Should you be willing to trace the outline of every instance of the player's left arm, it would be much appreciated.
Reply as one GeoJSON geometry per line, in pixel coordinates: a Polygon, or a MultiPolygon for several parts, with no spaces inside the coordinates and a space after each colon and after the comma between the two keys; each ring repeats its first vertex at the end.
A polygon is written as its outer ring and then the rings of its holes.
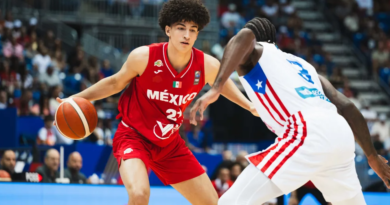
{"type": "MultiPolygon", "coordinates": [[[[237,87],[231,79],[228,79],[221,90],[221,94],[228,99],[236,104],[249,111],[256,116],[258,116],[258,115],[253,105],[242,93],[237,87]]],[[[220,64],[220,62],[215,58],[209,55],[205,54],[205,81],[211,86],[213,86],[215,80],[219,70],[220,64]]]]}
{"type": "Polygon", "coordinates": [[[359,144],[363,150],[365,154],[372,169],[378,174],[380,178],[384,181],[388,188],[390,188],[390,184],[388,180],[390,179],[390,167],[386,163],[388,162],[384,158],[378,155],[373,145],[369,131],[365,120],[361,113],[351,101],[345,96],[336,90],[330,82],[326,78],[319,76],[324,92],[327,98],[337,107],[339,114],[343,116],[346,120],[350,126],[352,130],[356,140],[359,144]]]}

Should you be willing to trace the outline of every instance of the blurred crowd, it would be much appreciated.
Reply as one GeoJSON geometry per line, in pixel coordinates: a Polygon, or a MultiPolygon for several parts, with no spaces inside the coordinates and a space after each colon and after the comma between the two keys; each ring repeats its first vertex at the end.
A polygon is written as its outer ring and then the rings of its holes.
{"type": "Polygon", "coordinates": [[[371,68],[371,73],[376,79],[380,78],[384,82],[390,85],[390,36],[390,2],[386,0],[331,0],[326,1],[328,6],[337,18],[344,33],[353,40],[355,46],[359,48],[365,55],[371,68]]]}
{"type": "MultiPolygon", "coordinates": [[[[103,78],[114,74],[116,69],[111,66],[109,61],[91,56],[87,56],[81,44],[66,50],[61,41],[52,30],[41,30],[37,28],[38,19],[32,18],[26,21],[14,19],[11,12],[0,12],[0,109],[16,107],[20,116],[40,116],[44,121],[44,125],[37,134],[35,143],[41,145],[71,144],[75,142],[61,135],[53,125],[53,116],[59,104],[55,97],[66,97],[81,91],[103,78]]],[[[313,65],[319,74],[327,77],[338,90],[351,99],[361,111],[367,122],[375,147],[384,157],[390,153],[390,127],[385,114],[379,114],[370,108],[369,103],[358,101],[358,92],[350,87],[348,78],[343,75],[342,68],[333,61],[330,53],[323,50],[323,42],[317,38],[318,32],[304,29],[302,20],[297,14],[296,9],[289,0],[219,0],[218,17],[220,23],[219,42],[211,46],[207,41],[203,41],[203,50],[221,60],[224,48],[229,40],[254,16],[266,17],[275,25],[277,32],[277,46],[284,51],[299,56],[313,65]]],[[[372,74],[385,82],[390,83],[390,40],[389,36],[390,26],[390,2],[385,0],[327,0],[326,4],[338,19],[345,35],[350,36],[356,46],[365,54],[372,69],[372,74]]],[[[211,177],[213,185],[220,196],[227,191],[239,175],[248,164],[243,151],[234,156],[228,151],[223,151],[223,161],[211,177]]],[[[99,118],[98,126],[94,132],[86,141],[102,145],[111,145],[114,132],[117,96],[94,102],[99,118]]],[[[130,15],[136,17],[146,17],[157,10],[165,0],[121,0],[107,1],[93,1],[96,8],[108,13],[130,15]]],[[[197,126],[192,126],[187,123],[180,130],[190,149],[196,152],[212,152],[213,142],[212,125],[210,120],[205,120],[197,126]]],[[[49,181],[55,179],[58,174],[58,150],[49,150],[45,156],[44,165],[39,170],[49,181]]],[[[80,2],[71,0],[49,4],[53,10],[66,8],[76,10],[80,2]],[[68,6],[62,6],[66,1],[68,6]]],[[[6,152],[3,156],[0,165],[6,172],[14,162],[11,152],[6,152]]],[[[315,186],[309,183],[295,192],[298,199],[302,190],[315,191],[315,186]]],[[[89,182],[86,178],[70,170],[71,177],[76,176],[74,182],[89,182]]],[[[70,167],[80,161],[81,156],[77,153],[72,153],[70,167]]],[[[36,8],[45,7],[40,0],[32,1],[36,8]]],[[[94,176],[89,180],[91,184],[100,180],[94,176]]],[[[361,149],[357,145],[357,155],[364,155],[361,149]]],[[[237,74],[230,77],[238,83],[237,74]]],[[[0,178],[6,174],[0,171],[0,178]]]]}
{"type": "MultiPolygon", "coordinates": [[[[39,132],[36,141],[39,144],[49,145],[60,144],[70,144],[74,142],[62,136],[52,125],[54,115],[59,104],[56,100],[56,97],[67,97],[81,91],[105,77],[112,75],[114,71],[108,60],[99,60],[93,56],[86,56],[81,45],[75,47],[67,50],[63,48],[61,39],[57,38],[52,30],[39,30],[36,26],[38,22],[37,18],[32,18],[27,21],[23,21],[18,19],[14,19],[12,13],[9,11],[4,14],[0,11],[0,109],[4,109],[8,107],[16,107],[19,116],[39,116],[44,119],[45,124],[39,132]]],[[[112,120],[115,116],[116,112],[115,106],[116,102],[116,98],[109,98],[102,101],[94,102],[99,118],[98,126],[88,141],[94,142],[100,144],[112,145],[112,120]],[[112,109],[103,109],[108,106],[112,109]]]]}
{"type": "MultiPolygon", "coordinates": [[[[60,170],[60,153],[55,148],[49,148],[45,153],[44,158],[42,163],[32,163],[29,167],[28,172],[34,173],[38,173],[41,177],[37,177],[36,182],[49,183],[60,183],[83,184],[104,184],[104,178],[99,178],[95,173],[87,178],[81,171],[83,164],[83,160],[82,156],[79,152],[75,151],[70,153],[64,166],[63,177],[61,177],[60,170]]],[[[22,157],[18,155],[24,152],[20,152],[11,150],[6,150],[0,154],[2,154],[0,160],[0,181],[28,181],[32,179],[26,179],[26,176],[22,176],[27,172],[22,172],[23,168],[20,171],[21,166],[17,167],[17,161],[22,157]]],[[[116,184],[118,179],[114,178],[110,180],[110,184],[116,184]]]]}
{"type": "MultiPolygon", "coordinates": [[[[277,46],[284,51],[295,55],[302,58],[312,64],[316,69],[318,73],[328,78],[332,83],[337,88],[348,97],[354,97],[358,94],[349,87],[348,80],[342,73],[340,67],[333,62],[332,57],[328,52],[324,51],[322,47],[323,43],[317,38],[317,32],[303,28],[303,21],[297,14],[296,8],[291,4],[291,0],[257,0],[233,1],[221,0],[219,9],[220,23],[220,43],[212,47],[211,51],[217,58],[221,59],[223,54],[223,48],[232,37],[251,19],[256,16],[264,17],[268,19],[274,24],[277,31],[277,46]]],[[[238,81],[238,76],[231,76],[234,80],[238,81]]]]}

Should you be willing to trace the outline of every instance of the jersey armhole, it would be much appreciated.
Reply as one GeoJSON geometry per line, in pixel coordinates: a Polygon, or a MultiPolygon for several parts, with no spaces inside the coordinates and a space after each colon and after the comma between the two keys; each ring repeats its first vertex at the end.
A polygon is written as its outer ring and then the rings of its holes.
{"type": "Polygon", "coordinates": [[[143,71],[142,75],[138,75],[134,78],[142,78],[143,75],[144,77],[146,73],[147,75],[148,69],[150,66],[152,62],[153,56],[155,54],[154,50],[155,52],[155,47],[154,47],[150,45],[148,46],[147,46],[149,50],[148,57],[148,61],[145,68],[144,73],[143,71]]]}

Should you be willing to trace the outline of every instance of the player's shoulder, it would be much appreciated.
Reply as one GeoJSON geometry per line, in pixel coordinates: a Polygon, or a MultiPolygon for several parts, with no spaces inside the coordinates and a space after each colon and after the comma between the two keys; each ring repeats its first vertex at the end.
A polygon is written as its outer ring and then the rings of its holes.
{"type": "Polygon", "coordinates": [[[135,49],[130,53],[128,57],[128,61],[137,62],[147,62],[149,58],[149,47],[147,46],[142,46],[135,49]]]}
{"type": "Polygon", "coordinates": [[[204,53],[205,68],[211,67],[212,68],[219,68],[220,64],[220,61],[214,57],[208,54],[204,53]]]}

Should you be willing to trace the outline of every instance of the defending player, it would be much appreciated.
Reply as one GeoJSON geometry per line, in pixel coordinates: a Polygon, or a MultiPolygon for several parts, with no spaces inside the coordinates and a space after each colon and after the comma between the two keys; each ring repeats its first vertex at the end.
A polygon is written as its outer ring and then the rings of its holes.
{"type": "Polygon", "coordinates": [[[389,188],[390,169],[386,160],[377,154],[373,146],[366,123],[359,111],[345,96],[340,93],[324,78],[318,75],[314,67],[302,59],[290,54],[284,53],[275,46],[275,28],[267,19],[255,18],[249,22],[228,44],[224,54],[220,71],[211,90],[203,96],[197,100],[191,111],[191,122],[197,124],[193,120],[197,110],[203,111],[207,105],[213,102],[219,97],[222,87],[232,72],[236,69],[239,75],[242,84],[265,124],[278,136],[274,144],[265,150],[246,156],[251,164],[246,168],[233,185],[220,199],[218,205],[255,205],[264,203],[268,200],[295,190],[307,182],[311,180],[322,193],[327,201],[335,205],[364,205],[365,203],[358,178],[355,169],[354,156],[354,136],[366,154],[369,164],[389,188]]]}
{"type": "MultiPolygon", "coordinates": [[[[183,121],[183,112],[207,82],[212,85],[220,65],[216,59],[192,47],[199,33],[209,21],[209,13],[200,0],[171,0],[164,4],[159,16],[159,25],[169,38],[169,42],[140,47],[131,52],[127,60],[119,72],[112,76],[104,79],[75,96],[84,98],[91,101],[108,97],[121,91],[130,83],[130,85],[121,96],[118,107],[122,120],[115,135],[113,142],[113,151],[120,167],[119,170],[129,196],[129,205],[144,205],[148,204],[150,192],[147,167],[151,167],[164,184],[170,184],[194,205],[213,205],[217,204],[218,197],[208,177],[198,162],[179,135],[178,130],[183,121]]],[[[257,115],[256,111],[251,104],[236,87],[232,81],[228,81],[223,88],[222,94],[235,103],[257,115]]]]}

